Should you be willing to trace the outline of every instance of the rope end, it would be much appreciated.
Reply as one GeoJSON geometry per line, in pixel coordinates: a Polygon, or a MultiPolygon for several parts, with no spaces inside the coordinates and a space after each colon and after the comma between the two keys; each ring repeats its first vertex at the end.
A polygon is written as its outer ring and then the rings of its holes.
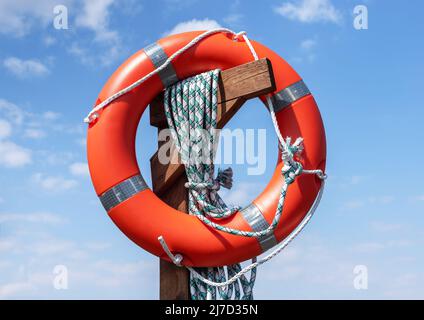
{"type": "Polygon", "coordinates": [[[218,172],[217,177],[215,180],[222,186],[227,189],[231,189],[233,184],[233,171],[231,167],[228,167],[228,168],[224,170],[218,169],[218,172]]]}
{"type": "Polygon", "coordinates": [[[180,267],[182,266],[181,263],[183,260],[183,256],[180,254],[172,254],[163,236],[162,235],[158,237],[158,241],[159,241],[164,251],[174,264],[180,267]]]}

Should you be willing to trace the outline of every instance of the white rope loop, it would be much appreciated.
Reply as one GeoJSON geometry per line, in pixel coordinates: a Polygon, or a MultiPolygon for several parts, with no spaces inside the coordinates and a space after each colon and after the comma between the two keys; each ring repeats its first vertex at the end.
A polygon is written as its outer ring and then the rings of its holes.
{"type": "Polygon", "coordinates": [[[217,28],[210,30],[206,31],[193,39],[187,44],[170,56],[162,65],[151,72],[145,76],[136,81],[130,85],[114,94],[96,106],[92,109],[84,120],[87,123],[91,123],[99,117],[98,112],[104,108],[112,102],[135,88],[139,86],[153,76],[166,68],[173,60],[186,51],[204,39],[211,35],[218,33],[227,33],[234,34],[237,38],[239,37],[238,33],[226,28],[217,28]]]}

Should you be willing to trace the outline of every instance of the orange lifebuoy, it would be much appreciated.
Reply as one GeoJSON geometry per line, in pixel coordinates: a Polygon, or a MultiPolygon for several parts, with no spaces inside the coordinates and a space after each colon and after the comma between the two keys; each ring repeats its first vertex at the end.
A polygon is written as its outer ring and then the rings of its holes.
{"type": "MultiPolygon", "coordinates": [[[[171,251],[184,255],[183,264],[187,266],[212,266],[227,265],[246,260],[258,255],[286,238],[301,222],[313,204],[323,182],[314,175],[301,175],[290,185],[281,221],[272,234],[258,238],[248,238],[217,231],[205,225],[196,217],[181,213],[162,202],[147,186],[141,174],[136,160],[135,139],[138,123],[148,104],[167,86],[179,80],[213,69],[223,70],[252,61],[251,51],[243,40],[234,41],[232,34],[218,33],[209,36],[179,56],[167,67],[130,92],[111,102],[110,106],[99,111],[99,117],[89,125],[87,140],[88,159],[91,177],[97,194],[112,220],[128,237],[141,247],[159,257],[169,260],[157,239],[163,235],[171,251]]],[[[303,137],[304,153],[301,161],[304,167],[325,170],[326,142],[323,124],[316,102],[301,78],[288,63],[271,50],[257,42],[251,42],[260,59],[267,57],[272,64],[277,90],[272,94],[277,120],[283,136],[303,137]]],[[[111,76],[99,95],[97,104],[133,83],[163,64],[166,59],[203,32],[198,31],[170,36],[160,40],[133,55],[111,76]]],[[[279,159],[272,178],[266,188],[252,203],[229,218],[215,222],[234,229],[259,231],[269,226],[274,216],[284,178],[281,174],[282,163],[279,159]]]]}

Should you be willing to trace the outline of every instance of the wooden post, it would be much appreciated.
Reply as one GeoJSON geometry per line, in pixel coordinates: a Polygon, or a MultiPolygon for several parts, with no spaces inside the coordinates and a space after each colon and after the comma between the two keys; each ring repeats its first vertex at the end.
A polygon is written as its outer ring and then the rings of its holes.
{"type": "MultiPolygon", "coordinates": [[[[240,108],[246,100],[275,91],[275,86],[271,63],[267,58],[238,66],[221,72],[218,97],[218,116],[217,127],[222,128],[240,108]]],[[[187,181],[183,164],[178,161],[179,155],[175,148],[171,148],[171,157],[178,160],[168,164],[162,164],[158,159],[158,151],[150,158],[153,190],[165,203],[183,212],[188,212],[188,200],[187,189],[183,186],[187,181]]],[[[164,260],[160,260],[160,300],[190,300],[189,279],[189,273],[187,269],[178,267],[164,260]]],[[[168,127],[164,111],[163,100],[163,93],[150,104],[150,124],[158,128],[158,132],[168,127]]],[[[158,147],[162,146],[160,141],[158,147]]]]}

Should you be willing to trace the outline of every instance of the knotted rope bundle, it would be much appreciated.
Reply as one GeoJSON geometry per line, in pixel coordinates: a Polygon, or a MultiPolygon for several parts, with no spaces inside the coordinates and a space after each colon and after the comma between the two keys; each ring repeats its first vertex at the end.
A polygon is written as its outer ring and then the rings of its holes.
{"type": "MultiPolygon", "coordinates": [[[[214,70],[186,79],[166,89],[164,101],[166,118],[175,144],[185,166],[188,179],[186,186],[189,190],[189,213],[203,219],[206,224],[210,218],[219,219],[228,217],[239,211],[240,207],[228,208],[217,192],[221,186],[229,189],[232,185],[232,172],[231,168],[218,172],[217,179],[214,178],[214,168],[213,161],[218,137],[216,133],[217,119],[217,102],[219,70],[214,70]]],[[[252,299],[252,291],[257,269],[253,269],[249,281],[245,275],[226,287],[219,287],[218,294],[221,299],[231,299],[234,294],[234,299],[252,299]]],[[[238,264],[225,267],[196,268],[196,272],[203,277],[215,282],[223,282],[228,278],[232,277],[241,271],[241,266],[238,264]]],[[[217,299],[217,288],[207,284],[191,272],[191,294],[193,300],[202,300],[208,298],[217,299]]]]}

